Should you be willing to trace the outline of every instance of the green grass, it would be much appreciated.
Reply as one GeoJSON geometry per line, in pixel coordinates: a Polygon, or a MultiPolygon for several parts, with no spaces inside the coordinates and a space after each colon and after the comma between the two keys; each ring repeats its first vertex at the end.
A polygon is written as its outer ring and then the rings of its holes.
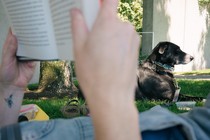
{"type": "MultiPolygon", "coordinates": [[[[184,79],[181,79],[177,80],[178,83],[181,88],[181,91],[179,91],[183,94],[195,96],[198,96],[206,98],[207,96],[210,92],[210,87],[209,89],[210,84],[210,80],[192,80],[184,79]]],[[[145,111],[157,105],[160,105],[166,103],[165,101],[159,101],[151,100],[153,101],[146,100],[144,101],[137,101],[136,103],[137,107],[140,112],[145,111]]],[[[172,112],[179,113],[185,112],[187,111],[179,110],[178,110],[175,104],[174,104],[167,109],[171,110],[172,112]]],[[[197,101],[196,106],[203,106],[203,102],[198,102],[197,101]]]]}
{"type": "Polygon", "coordinates": [[[34,90],[38,89],[39,84],[37,83],[33,83],[35,84],[29,84],[28,87],[29,90],[34,90]]]}
{"type": "Polygon", "coordinates": [[[179,85],[181,88],[181,93],[190,95],[194,96],[198,96],[205,97],[210,93],[210,80],[195,80],[183,79],[179,79],[181,80],[177,80],[179,85]]]}
{"type": "MultiPolygon", "coordinates": [[[[167,102],[163,101],[159,101],[151,100],[153,101],[149,100],[144,100],[146,101],[137,101],[136,104],[137,107],[140,113],[141,112],[148,110],[153,107],[157,105],[163,105],[167,102]]],[[[176,103],[173,104],[168,107],[167,108],[171,111],[175,113],[183,113],[187,111],[177,109],[176,105],[174,104],[176,103]]],[[[201,104],[196,104],[200,106],[203,104],[199,103],[201,104]]]]}
{"type": "MultiPolygon", "coordinates": [[[[51,99],[34,99],[36,100],[29,99],[24,99],[23,105],[24,104],[32,104],[30,103],[36,104],[42,108],[50,117],[50,119],[59,118],[64,118],[64,117],[59,109],[63,106],[70,100],[66,97],[67,98],[59,99],[55,98],[51,99]]],[[[178,83],[181,88],[181,93],[189,95],[196,96],[206,97],[210,92],[210,87],[209,89],[210,81],[210,80],[197,80],[181,79],[177,79],[178,83]]],[[[151,100],[153,101],[146,100],[144,101],[136,101],[136,105],[139,111],[140,112],[145,111],[157,105],[160,105],[166,103],[163,101],[157,101],[151,100]]],[[[167,108],[173,112],[178,113],[187,112],[185,111],[178,110],[175,104],[167,108]]],[[[198,102],[197,101],[196,106],[203,106],[203,104],[202,102],[198,102]]],[[[204,73],[204,71],[200,72],[193,72],[193,74],[197,73],[198,74],[204,73]]],[[[37,86],[38,85],[33,85],[29,88],[36,88],[37,86]]],[[[206,75],[209,71],[210,73],[210,70],[206,70],[205,73],[206,75]]],[[[81,101],[80,101],[81,103],[83,102],[81,101]]],[[[106,111],[106,109],[103,110],[106,111]]],[[[77,84],[79,83],[74,83],[77,84]]]]}
{"type": "Polygon", "coordinates": [[[35,104],[39,106],[50,118],[51,119],[58,118],[62,118],[64,117],[61,112],[60,109],[63,106],[68,102],[68,98],[61,99],[57,99],[56,98],[52,99],[34,99],[36,100],[28,99],[24,99],[23,104],[35,104]]]}
{"type": "MultiPolygon", "coordinates": [[[[26,104],[35,104],[39,106],[50,118],[50,119],[61,118],[66,118],[62,115],[61,111],[61,108],[66,105],[69,101],[70,99],[66,97],[62,99],[55,98],[45,99],[25,99],[24,98],[23,105],[26,104]]],[[[84,101],[83,100],[79,100],[79,104],[84,104],[84,101]]]]}
{"type": "Polygon", "coordinates": [[[206,69],[197,71],[183,72],[175,72],[175,74],[182,75],[210,75],[210,69],[206,69]]]}

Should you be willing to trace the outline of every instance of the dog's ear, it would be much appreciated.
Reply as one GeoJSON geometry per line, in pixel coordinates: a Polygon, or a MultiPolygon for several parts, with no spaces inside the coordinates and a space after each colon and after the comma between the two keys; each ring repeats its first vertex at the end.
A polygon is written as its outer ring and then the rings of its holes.
{"type": "Polygon", "coordinates": [[[158,52],[161,54],[163,54],[165,51],[167,47],[167,45],[162,46],[160,47],[158,52]]]}

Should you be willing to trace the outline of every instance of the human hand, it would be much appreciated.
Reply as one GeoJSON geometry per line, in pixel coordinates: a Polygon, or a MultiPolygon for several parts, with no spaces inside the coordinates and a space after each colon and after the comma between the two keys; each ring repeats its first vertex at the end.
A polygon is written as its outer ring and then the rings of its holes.
{"type": "Polygon", "coordinates": [[[33,62],[19,62],[16,57],[17,45],[17,41],[16,37],[12,34],[11,29],[10,29],[3,47],[2,53],[2,57],[0,67],[0,119],[0,127],[12,124],[17,123],[17,119],[19,114],[19,111],[21,106],[24,93],[24,91],[29,81],[32,77],[34,71],[35,65],[33,62]]]}
{"type": "Polygon", "coordinates": [[[118,0],[104,0],[99,14],[91,31],[88,31],[84,18],[78,10],[72,10],[72,20],[73,40],[74,46],[75,64],[78,81],[86,99],[90,110],[93,121],[96,139],[105,139],[109,140],[114,139],[140,139],[140,132],[138,124],[138,112],[134,103],[134,96],[136,84],[136,74],[138,58],[139,38],[132,25],[128,23],[123,22],[118,19],[116,11],[117,11],[118,0]]]}
{"type": "Polygon", "coordinates": [[[11,29],[10,29],[7,36],[4,46],[3,46],[1,63],[0,68],[0,84],[6,88],[6,86],[13,86],[24,90],[32,77],[35,67],[35,63],[33,62],[19,62],[16,57],[17,45],[17,41],[16,37],[12,34],[11,29]]]}
{"type": "Polygon", "coordinates": [[[108,94],[114,98],[115,95],[118,98],[124,97],[128,99],[133,100],[134,95],[134,91],[136,83],[136,75],[139,41],[139,37],[131,24],[120,21],[116,14],[118,2],[117,0],[107,0],[103,2],[98,18],[97,18],[92,30],[89,32],[85,23],[84,19],[79,11],[74,11],[72,15],[73,16],[73,20],[72,26],[73,32],[74,50],[76,65],[76,72],[78,77],[79,83],[88,101],[94,98],[95,99],[98,95],[97,99],[103,99],[108,97],[108,94]]]}

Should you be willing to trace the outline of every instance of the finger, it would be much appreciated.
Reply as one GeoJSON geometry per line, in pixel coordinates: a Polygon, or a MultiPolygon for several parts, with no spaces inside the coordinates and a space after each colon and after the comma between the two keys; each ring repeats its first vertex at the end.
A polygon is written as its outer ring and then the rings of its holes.
{"type": "Polygon", "coordinates": [[[8,31],[7,38],[6,42],[8,42],[9,38],[12,34],[12,31],[11,26],[8,31]]]}
{"type": "Polygon", "coordinates": [[[5,52],[7,54],[4,54],[4,57],[10,58],[14,58],[16,56],[17,48],[18,44],[17,46],[17,40],[15,36],[11,34],[11,36],[9,38],[8,43],[6,47],[5,52]]]}
{"type": "Polygon", "coordinates": [[[4,63],[6,65],[10,63],[11,62],[16,59],[17,44],[17,40],[15,36],[13,35],[12,34],[11,29],[8,34],[8,36],[4,45],[3,49],[2,53],[3,51],[2,58],[2,63],[4,63]]]}
{"type": "Polygon", "coordinates": [[[72,21],[71,21],[73,37],[73,44],[74,54],[77,55],[78,50],[82,48],[80,47],[83,47],[85,43],[87,38],[88,30],[87,26],[85,22],[85,20],[81,12],[77,9],[72,9],[71,12],[71,17],[72,21]]]}
{"type": "Polygon", "coordinates": [[[7,46],[8,48],[8,45],[10,41],[9,41],[11,38],[12,34],[11,27],[10,27],[7,34],[6,40],[3,46],[3,52],[6,48],[7,46]]]}
{"type": "Polygon", "coordinates": [[[110,15],[111,14],[112,15],[116,15],[117,17],[117,9],[119,2],[119,0],[102,0],[102,10],[105,14],[106,13],[110,15]]]}

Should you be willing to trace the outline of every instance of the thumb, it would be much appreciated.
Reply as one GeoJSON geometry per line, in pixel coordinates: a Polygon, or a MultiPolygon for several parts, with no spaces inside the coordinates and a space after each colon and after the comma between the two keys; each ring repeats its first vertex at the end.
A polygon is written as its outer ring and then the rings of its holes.
{"type": "Polygon", "coordinates": [[[87,38],[88,33],[88,29],[86,24],[85,19],[80,10],[78,9],[72,9],[71,12],[71,20],[72,18],[71,22],[73,37],[73,47],[75,58],[76,56],[79,51],[79,50],[83,48],[87,38]]]}
{"type": "Polygon", "coordinates": [[[11,28],[8,33],[8,35],[5,43],[3,47],[3,52],[2,50],[3,54],[3,57],[2,55],[4,62],[5,63],[10,63],[12,58],[12,61],[15,57],[16,59],[17,44],[17,39],[12,33],[11,28]]]}

